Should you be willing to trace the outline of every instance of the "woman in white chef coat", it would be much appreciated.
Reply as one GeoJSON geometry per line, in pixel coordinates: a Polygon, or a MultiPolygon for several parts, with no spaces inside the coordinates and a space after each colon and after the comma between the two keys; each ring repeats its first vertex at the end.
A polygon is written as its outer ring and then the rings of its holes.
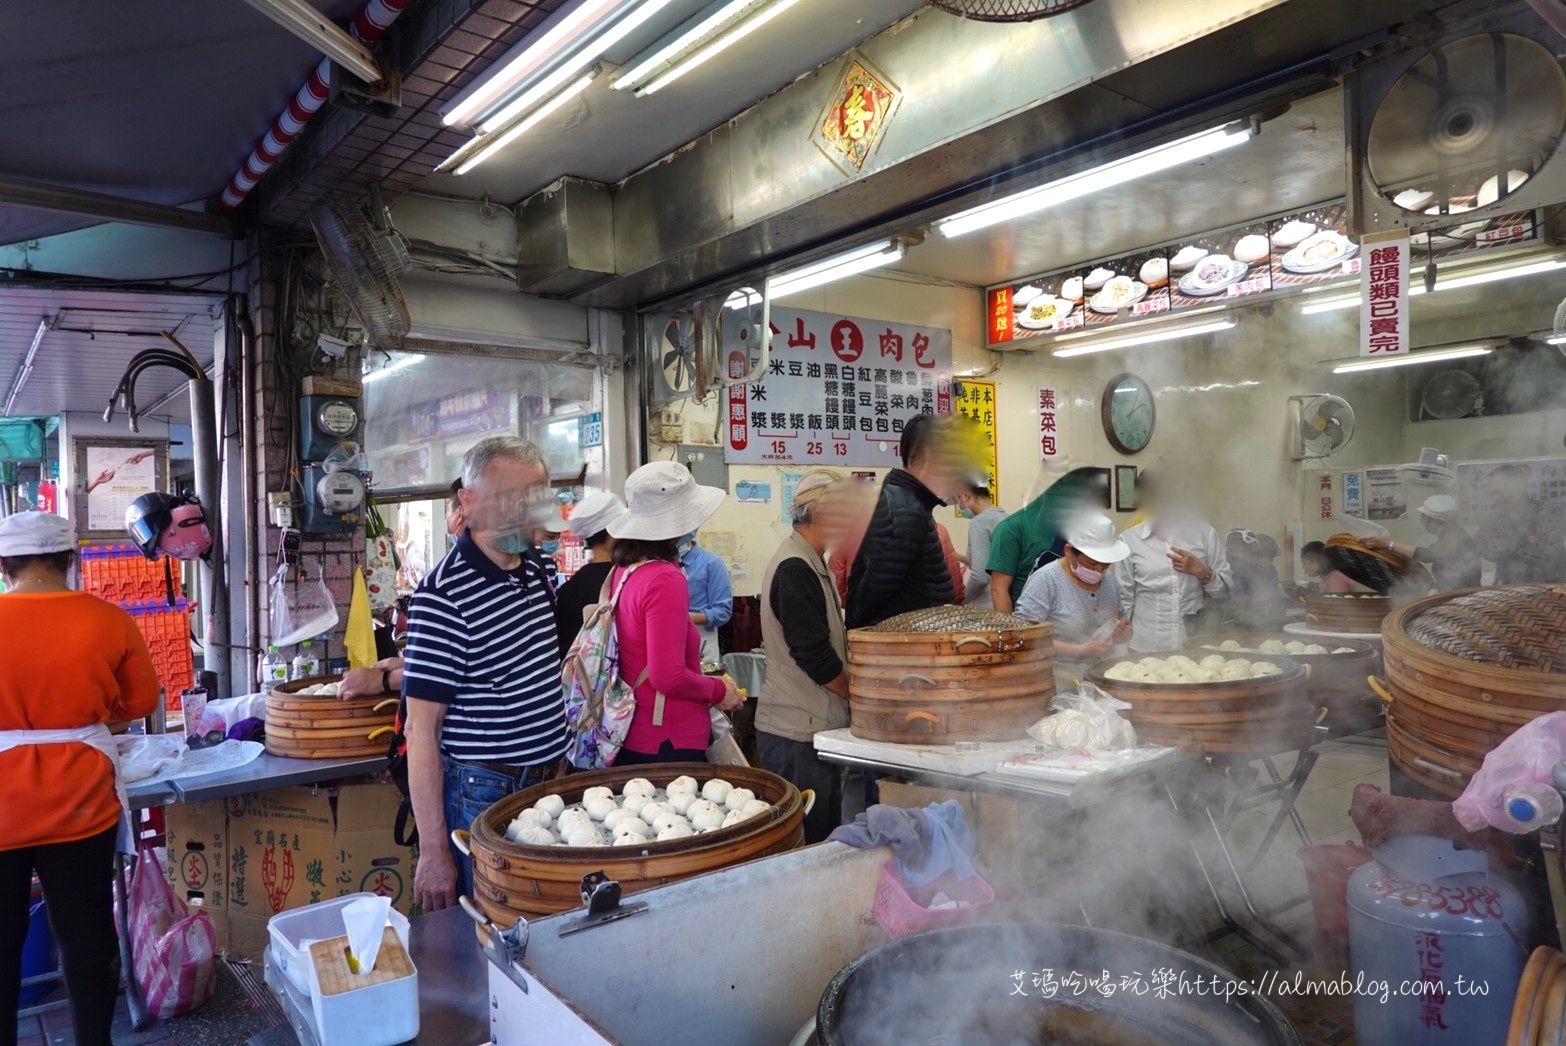
{"type": "Polygon", "coordinates": [[[1150,517],[1120,535],[1132,553],[1114,567],[1121,603],[1130,613],[1133,627],[1129,647],[1136,652],[1181,650],[1185,645],[1188,624],[1203,608],[1206,598],[1221,596],[1233,586],[1232,573],[1218,533],[1183,498],[1139,477],[1139,494],[1154,506],[1150,517]]]}

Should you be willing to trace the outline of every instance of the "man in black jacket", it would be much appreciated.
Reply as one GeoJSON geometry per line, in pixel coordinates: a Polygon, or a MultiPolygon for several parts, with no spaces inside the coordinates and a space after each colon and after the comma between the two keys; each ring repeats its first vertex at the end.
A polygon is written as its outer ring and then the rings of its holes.
{"type": "Polygon", "coordinates": [[[893,469],[885,480],[867,530],[851,567],[845,620],[849,629],[873,625],[902,613],[953,603],[955,595],[932,513],[951,496],[960,473],[954,448],[946,445],[952,435],[945,420],[921,413],[908,422],[901,435],[900,452],[904,467],[893,469]]]}

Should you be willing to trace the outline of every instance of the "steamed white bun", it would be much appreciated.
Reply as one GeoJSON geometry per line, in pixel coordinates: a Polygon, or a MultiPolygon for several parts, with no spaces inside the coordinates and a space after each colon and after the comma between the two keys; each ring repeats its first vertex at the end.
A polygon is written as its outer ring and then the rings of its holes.
{"type": "Polygon", "coordinates": [[[730,783],[720,778],[715,778],[706,782],[701,789],[701,798],[720,805],[725,803],[728,795],[733,787],[730,783]]]}
{"type": "Polygon", "coordinates": [[[699,789],[698,783],[691,776],[682,776],[677,778],[668,785],[666,790],[668,794],[672,795],[677,792],[684,792],[694,795],[698,793],[699,789]]]}
{"type": "Polygon", "coordinates": [[[746,819],[739,810],[729,810],[722,823],[721,827],[726,828],[739,824],[746,819]]]}
{"type": "Polygon", "coordinates": [[[595,827],[590,826],[583,829],[579,829],[566,834],[565,841],[567,846],[576,847],[596,847],[604,845],[604,841],[601,832],[595,827]]]}
{"type": "Polygon", "coordinates": [[[650,798],[655,794],[656,788],[650,781],[644,778],[632,778],[623,786],[622,793],[625,797],[638,796],[650,798]]]}
{"type": "Polygon", "coordinates": [[[565,807],[564,799],[558,795],[546,795],[533,804],[533,808],[547,813],[553,818],[558,818],[565,807]]]}
{"type": "Polygon", "coordinates": [[[582,798],[582,804],[585,807],[589,801],[595,798],[600,798],[613,799],[614,795],[613,791],[609,788],[601,786],[587,788],[584,792],[582,798]]]}
{"type": "Polygon", "coordinates": [[[649,837],[649,830],[645,823],[635,818],[627,818],[619,823],[614,830],[614,845],[627,845],[645,843],[649,837]]]}
{"type": "Polygon", "coordinates": [[[1257,662],[1252,667],[1250,673],[1250,678],[1261,678],[1263,677],[1282,674],[1282,669],[1278,666],[1269,662],[1257,662]]]}
{"type": "Polygon", "coordinates": [[[1305,652],[1306,646],[1304,643],[1297,641],[1290,641],[1284,644],[1284,652],[1288,654],[1297,654],[1305,652]]]}
{"type": "Polygon", "coordinates": [[[653,801],[650,793],[644,794],[639,792],[633,793],[627,792],[621,808],[633,814],[639,814],[644,807],[653,801]]]}
{"type": "Polygon", "coordinates": [[[605,820],[610,813],[619,809],[612,796],[595,796],[585,799],[584,808],[592,820],[601,822],[605,820]]]}
{"type": "Polygon", "coordinates": [[[761,799],[752,799],[739,808],[739,812],[743,818],[747,819],[763,814],[771,808],[771,804],[761,799]]]}
{"type": "Polygon", "coordinates": [[[548,828],[554,820],[548,812],[533,807],[521,810],[513,821],[513,825],[529,825],[548,828]]]}
{"type": "Polygon", "coordinates": [[[1143,657],[1138,663],[1143,667],[1155,671],[1159,671],[1166,667],[1166,663],[1161,659],[1154,657],[1143,657]]]}
{"type": "Polygon", "coordinates": [[[1305,646],[1300,653],[1308,655],[1324,655],[1330,653],[1325,647],[1319,644],[1310,644],[1305,646]]]}
{"type": "Polygon", "coordinates": [[[756,798],[754,791],[743,788],[733,788],[729,793],[725,801],[726,808],[730,810],[739,810],[748,802],[756,798]]]}
{"type": "Polygon", "coordinates": [[[1262,643],[1259,649],[1259,653],[1268,654],[1279,655],[1287,653],[1286,646],[1282,641],[1276,640],[1267,640],[1262,643]]]}
{"type": "Polygon", "coordinates": [[[621,807],[617,807],[606,815],[603,820],[604,828],[612,831],[624,820],[633,819],[640,823],[640,818],[634,813],[621,807]]]}
{"type": "Polygon", "coordinates": [[[1335,655],[1340,654],[1349,654],[1357,652],[1355,648],[1344,646],[1332,650],[1331,653],[1335,655]]]}
{"type": "Polygon", "coordinates": [[[1214,654],[1203,658],[1198,664],[1201,669],[1211,672],[1216,672],[1221,671],[1226,663],[1226,659],[1220,654],[1214,654]]]}
{"type": "Polygon", "coordinates": [[[649,802],[640,808],[639,815],[643,821],[651,826],[659,816],[672,811],[665,803],[649,802]]]}
{"type": "Polygon", "coordinates": [[[689,826],[689,821],[683,816],[670,811],[662,814],[652,822],[652,827],[655,832],[660,834],[673,827],[681,825],[689,826]]]}
{"type": "Polygon", "coordinates": [[[522,845],[551,846],[556,844],[555,836],[548,828],[533,825],[523,827],[517,836],[511,840],[522,845]]]}
{"type": "Polygon", "coordinates": [[[692,837],[695,833],[690,824],[681,818],[677,823],[673,823],[658,832],[657,841],[666,841],[692,837]]]}
{"type": "Polygon", "coordinates": [[[678,814],[683,816],[697,799],[696,793],[681,791],[670,791],[665,805],[678,814]]]}
{"type": "Polygon", "coordinates": [[[1242,649],[1241,645],[1237,640],[1224,640],[1219,646],[1219,649],[1223,651],[1238,651],[1242,649]]]}

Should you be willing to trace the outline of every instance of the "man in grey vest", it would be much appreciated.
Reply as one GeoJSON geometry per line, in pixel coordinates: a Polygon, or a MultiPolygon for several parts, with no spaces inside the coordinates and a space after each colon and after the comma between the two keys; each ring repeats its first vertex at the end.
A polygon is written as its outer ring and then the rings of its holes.
{"type": "Polygon", "coordinates": [[[848,503],[848,480],[836,471],[823,469],[808,473],[798,485],[791,511],[794,532],[783,542],[768,567],[762,584],[761,629],[767,655],[765,678],[757,706],[756,725],[762,766],[802,788],[815,790],[815,804],[804,825],[806,844],[823,841],[840,822],[843,793],[840,771],[817,757],[812,740],[816,733],[849,725],[848,682],[846,671],[846,630],[836,584],[823,556],[836,531],[845,529],[848,503]]]}

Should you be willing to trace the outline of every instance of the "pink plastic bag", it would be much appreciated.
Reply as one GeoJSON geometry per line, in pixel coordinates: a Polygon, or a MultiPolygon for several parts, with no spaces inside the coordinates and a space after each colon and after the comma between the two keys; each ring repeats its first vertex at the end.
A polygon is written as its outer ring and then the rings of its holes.
{"type": "Polygon", "coordinates": [[[1551,781],[1554,765],[1566,758],[1566,712],[1551,712],[1526,723],[1492,750],[1452,808],[1460,825],[1472,833],[1490,826],[1516,835],[1536,831],[1559,821],[1563,813],[1563,800],[1551,781]]]}
{"type": "Polygon", "coordinates": [[[171,1018],[194,1011],[210,999],[216,988],[216,933],[209,915],[199,910],[193,911],[175,895],[164,876],[162,860],[154,850],[143,850],[139,855],[129,895],[129,925],[133,946],[134,974],[143,995],[148,1013],[157,1018],[171,1018]]]}

